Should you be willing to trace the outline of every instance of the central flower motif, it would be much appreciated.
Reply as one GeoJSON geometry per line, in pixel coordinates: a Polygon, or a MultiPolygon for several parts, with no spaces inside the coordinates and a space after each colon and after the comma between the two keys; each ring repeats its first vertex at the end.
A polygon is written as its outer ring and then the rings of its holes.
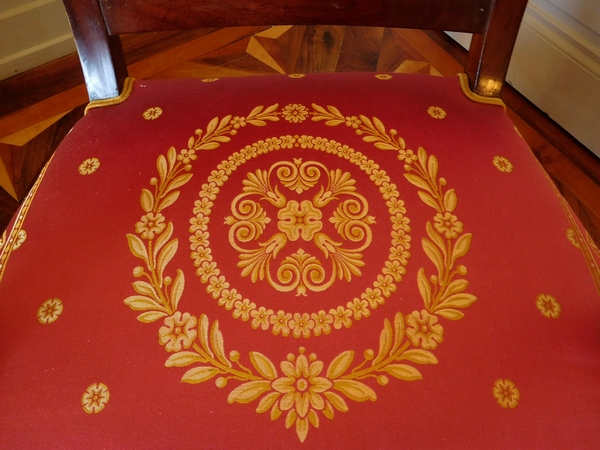
{"type": "Polygon", "coordinates": [[[279,230],[285,233],[288,239],[295,241],[301,237],[304,241],[311,241],[316,233],[320,231],[323,226],[321,221],[322,217],[321,211],[313,205],[310,200],[304,200],[300,203],[294,200],[287,202],[287,205],[278,212],[279,221],[278,226],[279,230]]]}
{"type": "Polygon", "coordinates": [[[308,430],[308,421],[315,418],[315,411],[321,411],[326,407],[325,398],[321,395],[333,387],[332,381],[327,378],[319,376],[323,370],[323,362],[317,360],[314,354],[310,354],[310,361],[304,354],[304,348],[300,348],[300,354],[296,359],[294,355],[288,355],[288,361],[282,361],[280,367],[285,376],[278,378],[272,382],[272,389],[284,395],[279,402],[280,411],[288,411],[286,422],[291,425],[296,422],[297,430],[302,441],[308,430]]]}

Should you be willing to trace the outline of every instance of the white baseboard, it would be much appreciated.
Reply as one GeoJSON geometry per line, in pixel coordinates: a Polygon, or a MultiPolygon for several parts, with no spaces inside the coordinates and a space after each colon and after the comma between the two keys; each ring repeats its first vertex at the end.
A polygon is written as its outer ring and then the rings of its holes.
{"type": "MultiPolygon", "coordinates": [[[[547,0],[530,0],[517,41],[506,80],[520,92],[594,153],[600,156],[600,36],[565,13],[547,0]]],[[[470,35],[462,33],[448,33],[466,49],[470,43],[470,35]]]]}
{"type": "Polygon", "coordinates": [[[75,51],[75,46],[64,9],[60,0],[34,0],[30,1],[0,0],[0,80],[10,77],[58,58],[75,51]]]}

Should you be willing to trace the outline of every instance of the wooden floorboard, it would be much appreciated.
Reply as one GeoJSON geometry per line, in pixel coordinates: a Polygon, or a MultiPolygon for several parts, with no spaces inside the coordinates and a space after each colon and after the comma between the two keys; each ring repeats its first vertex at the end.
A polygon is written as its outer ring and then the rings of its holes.
{"type": "MultiPolygon", "coordinates": [[[[380,28],[327,26],[285,26],[281,27],[251,27],[154,33],[122,37],[123,44],[131,76],[140,79],[159,78],[243,76],[273,73],[297,73],[367,71],[417,73],[452,76],[461,71],[465,58],[465,50],[442,33],[380,28]]],[[[73,54],[0,82],[0,186],[5,186],[13,195],[0,187],[0,230],[4,229],[19,203],[12,197],[22,200],[41,169],[68,130],[80,116],[87,98],[77,57],[73,54]]],[[[502,95],[509,108],[509,115],[540,162],[586,227],[595,241],[600,243],[600,160],[511,87],[507,86],[502,95]]]]}

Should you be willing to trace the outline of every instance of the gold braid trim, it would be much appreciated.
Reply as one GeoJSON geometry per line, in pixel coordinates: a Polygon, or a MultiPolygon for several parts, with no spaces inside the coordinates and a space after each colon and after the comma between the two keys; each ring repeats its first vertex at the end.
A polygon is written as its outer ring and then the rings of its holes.
{"type": "Polygon", "coordinates": [[[90,109],[119,104],[123,102],[128,99],[132,92],[134,80],[136,79],[128,77],[124,82],[123,89],[120,95],[109,99],[97,100],[91,102],[85,107],[84,115],[86,115],[90,109]]]}
{"type": "Polygon", "coordinates": [[[467,74],[465,73],[460,73],[458,74],[460,86],[463,93],[468,100],[478,103],[489,104],[503,107],[506,113],[506,106],[504,102],[499,98],[493,97],[488,97],[482,96],[471,91],[467,74]]]}
{"type": "Polygon", "coordinates": [[[10,233],[7,233],[8,229],[0,236],[0,281],[2,280],[9,258],[13,251],[16,249],[15,244],[20,233],[23,229],[24,222],[33,200],[49,166],[54,156],[54,154],[43,168],[38,178],[28,194],[23,201],[21,206],[15,215],[15,219],[13,227],[10,233]]]}

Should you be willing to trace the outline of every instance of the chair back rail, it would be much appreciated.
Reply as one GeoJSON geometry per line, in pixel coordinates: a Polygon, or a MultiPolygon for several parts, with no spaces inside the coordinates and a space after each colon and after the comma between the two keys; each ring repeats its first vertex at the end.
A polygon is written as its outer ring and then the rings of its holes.
{"type": "Polygon", "coordinates": [[[90,100],[99,100],[117,96],[127,75],[126,66],[118,35],[128,33],[194,28],[260,25],[315,25],[377,26],[471,32],[474,36],[465,69],[474,92],[487,96],[499,97],[527,0],[244,0],[63,0],[72,26],[83,69],[90,100]]]}

